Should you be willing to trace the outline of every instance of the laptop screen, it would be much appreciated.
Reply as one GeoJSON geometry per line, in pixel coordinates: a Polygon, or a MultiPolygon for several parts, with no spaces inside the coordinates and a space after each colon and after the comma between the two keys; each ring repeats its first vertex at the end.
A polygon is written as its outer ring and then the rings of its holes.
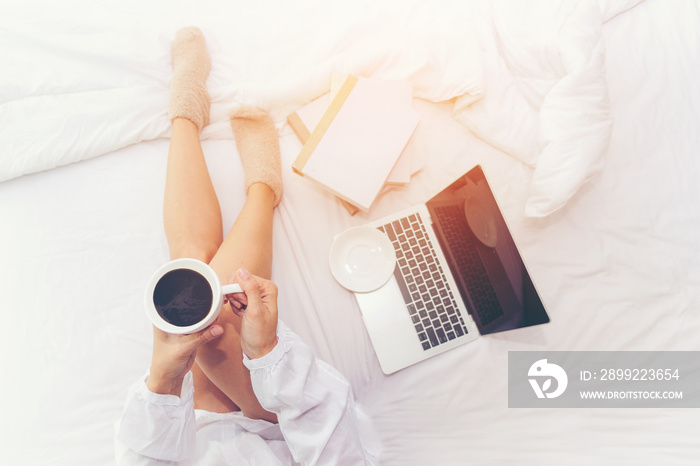
{"type": "Polygon", "coordinates": [[[495,333],[549,322],[549,318],[499,209],[481,167],[478,165],[427,202],[437,236],[464,301],[481,334],[495,333]]]}

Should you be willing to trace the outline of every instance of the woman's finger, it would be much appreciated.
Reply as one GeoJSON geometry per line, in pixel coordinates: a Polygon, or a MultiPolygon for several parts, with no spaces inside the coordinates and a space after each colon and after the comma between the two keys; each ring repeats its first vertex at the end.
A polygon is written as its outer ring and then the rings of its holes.
{"type": "Polygon", "coordinates": [[[224,330],[222,326],[215,324],[197,333],[190,336],[194,337],[189,341],[191,351],[195,351],[197,349],[201,346],[217,338],[223,334],[224,330]]]}
{"type": "Polygon", "coordinates": [[[233,307],[232,305],[232,309],[231,307],[233,313],[240,318],[242,318],[244,313],[245,309],[233,307]]]}
{"type": "Polygon", "coordinates": [[[261,312],[263,305],[261,298],[261,290],[260,285],[254,276],[252,276],[248,270],[244,268],[242,268],[237,271],[238,282],[245,293],[245,300],[241,300],[242,308],[244,310],[251,309],[256,316],[261,312]]]}
{"type": "Polygon", "coordinates": [[[244,306],[247,305],[248,299],[245,293],[233,293],[225,296],[226,299],[230,302],[237,302],[244,305],[244,306]]]}

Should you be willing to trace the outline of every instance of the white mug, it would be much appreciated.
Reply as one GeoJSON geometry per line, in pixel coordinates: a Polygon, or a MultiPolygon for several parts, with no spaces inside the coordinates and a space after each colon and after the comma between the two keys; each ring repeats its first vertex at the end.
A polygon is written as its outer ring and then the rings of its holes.
{"type": "Polygon", "coordinates": [[[172,260],[160,267],[149,279],[144,297],[144,301],[146,312],[153,325],[165,332],[173,334],[188,334],[197,332],[212,324],[218,316],[223,304],[223,297],[228,294],[242,292],[241,287],[237,284],[222,285],[217,275],[209,265],[199,260],[188,258],[172,260]],[[191,315],[178,322],[173,319],[169,319],[166,307],[157,301],[163,301],[163,290],[172,291],[176,285],[179,294],[173,299],[189,299],[185,305],[191,304],[190,299],[194,299],[200,306],[200,316],[191,315]],[[186,293],[193,290],[197,286],[196,297],[192,297],[194,293],[186,293]],[[210,302],[209,306],[205,305],[210,302]]]}

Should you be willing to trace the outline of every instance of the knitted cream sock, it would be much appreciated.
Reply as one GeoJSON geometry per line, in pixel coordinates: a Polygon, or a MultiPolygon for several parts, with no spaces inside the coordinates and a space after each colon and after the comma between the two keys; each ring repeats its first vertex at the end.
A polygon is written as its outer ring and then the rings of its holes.
{"type": "Polygon", "coordinates": [[[173,67],[173,76],[171,81],[168,114],[171,121],[177,117],[183,117],[193,122],[200,132],[209,122],[210,99],[206,87],[206,80],[211,68],[210,58],[202,32],[196,27],[187,27],[178,30],[171,47],[171,51],[173,67]]]}
{"type": "Polygon", "coordinates": [[[279,136],[271,118],[266,112],[258,108],[246,106],[234,109],[230,115],[230,119],[236,143],[242,162],[245,173],[245,191],[254,183],[258,182],[266,184],[275,194],[275,206],[280,202],[282,195],[282,185],[279,136]]]}

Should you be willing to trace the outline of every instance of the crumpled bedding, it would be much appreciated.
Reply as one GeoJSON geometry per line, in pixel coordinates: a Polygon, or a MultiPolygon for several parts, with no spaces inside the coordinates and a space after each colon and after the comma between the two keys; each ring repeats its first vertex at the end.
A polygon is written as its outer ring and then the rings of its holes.
{"type": "Polygon", "coordinates": [[[580,2],[539,0],[520,2],[493,1],[482,15],[487,19],[480,23],[480,37],[485,59],[485,83],[484,98],[475,103],[468,99],[458,98],[455,104],[455,117],[483,139],[535,169],[525,212],[526,216],[539,217],[548,215],[562,207],[586,181],[601,171],[608,148],[612,126],[605,69],[605,56],[601,32],[603,16],[597,1],[580,2]]]}
{"type": "Polygon", "coordinates": [[[563,206],[582,184],[601,169],[608,144],[611,125],[600,37],[601,11],[609,17],[627,5],[591,0],[577,2],[536,0],[514,2],[505,0],[429,2],[422,0],[372,2],[361,0],[341,8],[333,3],[310,0],[292,3],[276,0],[263,5],[223,2],[149,2],[148,7],[133,3],[68,1],[59,5],[28,2],[10,7],[0,18],[0,59],[11,72],[0,75],[0,144],[4,151],[0,161],[0,181],[92,158],[135,143],[169,136],[166,110],[170,75],[169,45],[177,27],[195,23],[205,32],[214,65],[207,84],[212,98],[211,125],[204,130],[201,138],[232,138],[226,115],[235,105],[254,104],[269,110],[280,124],[288,114],[328,90],[331,75],[354,74],[412,81],[415,97],[434,102],[454,101],[455,117],[478,136],[535,169],[526,212],[528,216],[545,216],[563,206]]]}

